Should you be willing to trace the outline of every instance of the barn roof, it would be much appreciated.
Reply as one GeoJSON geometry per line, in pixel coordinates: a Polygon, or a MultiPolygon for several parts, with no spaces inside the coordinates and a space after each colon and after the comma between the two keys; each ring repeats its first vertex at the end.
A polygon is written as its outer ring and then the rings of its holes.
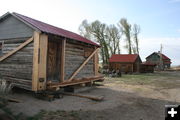
{"type": "Polygon", "coordinates": [[[18,19],[22,21],[29,26],[36,30],[46,33],[60,36],[72,39],[86,43],[100,47],[98,46],[101,46],[96,43],[81,36],[75,33],[71,32],[67,30],[61,29],[63,28],[56,27],[46,23],[42,22],[26,16],[16,13],[7,13],[1,17],[0,18],[1,19],[2,19],[8,15],[10,14],[17,18],[18,19]]]}
{"type": "Polygon", "coordinates": [[[109,60],[109,62],[115,62],[128,63],[134,63],[138,57],[140,55],[136,54],[113,54],[109,60]]]}
{"type": "Polygon", "coordinates": [[[161,54],[162,55],[162,59],[166,60],[170,60],[170,58],[169,58],[165,55],[161,53],[155,52],[150,55],[145,58],[147,58],[153,55],[154,54],[160,55],[161,54]]]}

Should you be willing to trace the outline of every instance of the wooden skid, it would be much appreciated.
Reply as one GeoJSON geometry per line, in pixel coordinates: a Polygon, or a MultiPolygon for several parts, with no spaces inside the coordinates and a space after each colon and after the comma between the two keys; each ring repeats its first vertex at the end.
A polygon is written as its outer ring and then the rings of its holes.
{"type": "Polygon", "coordinates": [[[48,88],[52,89],[50,88],[63,87],[73,85],[75,85],[85,83],[99,81],[103,81],[104,80],[104,76],[95,76],[97,77],[93,77],[78,79],[74,79],[71,81],[69,81],[61,83],[56,83],[58,84],[54,83],[50,83],[46,86],[48,86],[48,88]]]}

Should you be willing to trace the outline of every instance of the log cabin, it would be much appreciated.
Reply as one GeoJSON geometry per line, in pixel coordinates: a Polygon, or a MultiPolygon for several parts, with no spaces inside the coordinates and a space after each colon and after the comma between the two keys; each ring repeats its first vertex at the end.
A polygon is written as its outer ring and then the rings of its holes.
{"type": "Polygon", "coordinates": [[[105,78],[98,73],[98,53],[100,46],[96,43],[81,36],[75,33],[53,26],[37,20],[31,18],[17,13],[9,13],[9,12],[0,17],[0,78],[4,79],[10,83],[14,86],[33,91],[35,92],[44,91],[51,89],[58,89],[62,87],[85,83],[91,83],[97,81],[101,81],[105,78]]]}
{"type": "Polygon", "coordinates": [[[142,62],[140,56],[137,54],[113,54],[109,60],[109,69],[110,71],[115,70],[119,70],[124,73],[128,73],[139,72],[140,70],[140,65],[142,62]]]}

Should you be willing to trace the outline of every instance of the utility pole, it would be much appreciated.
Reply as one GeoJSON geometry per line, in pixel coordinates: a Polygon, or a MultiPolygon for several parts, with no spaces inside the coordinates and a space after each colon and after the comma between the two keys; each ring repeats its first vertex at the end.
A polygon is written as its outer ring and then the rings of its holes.
{"type": "Polygon", "coordinates": [[[160,50],[160,65],[159,63],[160,67],[160,70],[164,70],[163,64],[162,53],[163,45],[161,43],[160,50]]]}

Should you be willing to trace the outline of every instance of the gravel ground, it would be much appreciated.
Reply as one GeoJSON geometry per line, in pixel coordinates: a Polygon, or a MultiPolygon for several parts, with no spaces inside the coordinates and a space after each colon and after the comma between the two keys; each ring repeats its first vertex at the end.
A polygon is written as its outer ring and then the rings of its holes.
{"type": "MultiPolygon", "coordinates": [[[[108,119],[117,120],[164,120],[164,106],[167,104],[180,104],[180,97],[177,92],[180,91],[179,87],[168,89],[162,88],[158,88],[154,86],[146,85],[138,85],[122,84],[117,84],[117,82],[106,83],[105,81],[104,86],[97,86],[90,91],[84,92],[80,94],[90,95],[103,96],[105,97],[104,101],[98,102],[83,98],[76,97],[72,96],[65,96],[61,99],[57,99],[51,102],[46,101],[37,99],[30,93],[26,93],[22,92],[20,93],[16,93],[12,95],[15,98],[19,98],[24,102],[18,103],[11,103],[7,106],[16,114],[23,112],[22,113],[28,116],[32,116],[36,114],[42,110],[51,111],[63,110],[64,111],[74,111],[78,112],[78,119],[87,120],[92,120],[96,119],[103,120],[110,120],[108,119]]],[[[47,115],[42,119],[45,120],[51,119],[54,120],[58,119],[58,115],[53,116],[51,115],[47,115]]],[[[179,78],[176,79],[178,80],[174,80],[175,84],[179,84],[179,78]]]]}

